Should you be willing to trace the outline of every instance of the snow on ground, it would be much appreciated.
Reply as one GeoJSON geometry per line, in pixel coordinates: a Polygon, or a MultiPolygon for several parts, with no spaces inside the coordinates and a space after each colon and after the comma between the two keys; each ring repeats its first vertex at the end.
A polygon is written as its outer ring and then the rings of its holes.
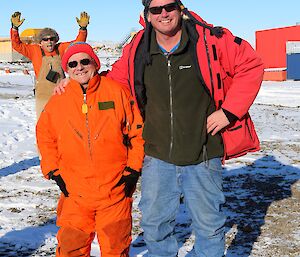
{"type": "Polygon", "coordinates": [[[266,81],[262,84],[264,85],[263,90],[261,90],[255,102],[264,104],[279,105],[293,107],[300,107],[300,87],[299,89],[300,82],[290,81],[280,82],[276,82],[266,81]]]}
{"type": "MultiPolygon", "coordinates": [[[[264,82],[261,90],[253,106],[250,111],[256,126],[261,142],[261,151],[244,156],[226,163],[224,171],[224,189],[227,201],[224,210],[229,218],[226,224],[226,240],[227,256],[233,257],[240,256],[264,256],[281,257],[285,256],[300,257],[300,162],[299,158],[300,146],[300,82],[287,81],[289,82],[264,82]]],[[[21,66],[13,66],[15,72],[10,74],[0,71],[0,250],[0,256],[54,256],[56,240],[55,209],[59,191],[54,183],[43,178],[40,171],[35,142],[35,122],[34,99],[32,94],[33,82],[33,75],[23,75],[21,66]]],[[[192,248],[194,236],[190,228],[191,220],[181,204],[175,232],[180,246],[179,257],[193,256],[192,248]]],[[[141,215],[137,206],[140,196],[140,188],[135,194],[133,213],[134,223],[131,256],[145,256],[146,251],[139,222],[141,215]]],[[[99,256],[99,248],[95,240],[92,247],[92,256],[99,256]]]]}

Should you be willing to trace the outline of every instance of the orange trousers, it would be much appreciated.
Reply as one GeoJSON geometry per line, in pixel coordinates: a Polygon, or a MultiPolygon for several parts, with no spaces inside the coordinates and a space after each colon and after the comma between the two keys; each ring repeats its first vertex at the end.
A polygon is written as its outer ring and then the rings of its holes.
{"type": "Polygon", "coordinates": [[[117,202],[110,199],[103,200],[98,200],[87,198],[70,196],[60,198],[57,210],[57,224],[60,228],[57,234],[58,245],[56,251],[56,257],[90,257],[91,245],[96,233],[100,247],[101,257],[129,257],[129,248],[131,241],[131,235],[132,223],[131,214],[132,198],[123,198],[117,202]]]}

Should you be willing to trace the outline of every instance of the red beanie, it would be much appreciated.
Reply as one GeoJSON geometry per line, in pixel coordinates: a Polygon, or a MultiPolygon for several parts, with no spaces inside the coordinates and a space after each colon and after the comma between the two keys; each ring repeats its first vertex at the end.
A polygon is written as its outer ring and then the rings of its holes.
{"type": "Polygon", "coordinates": [[[96,69],[99,70],[100,68],[100,61],[98,57],[95,53],[90,45],[84,42],[72,42],[66,50],[62,58],[62,67],[65,72],[67,71],[67,65],[70,57],[75,54],[79,53],[83,53],[82,52],[87,54],[95,61],[97,66],[96,69]]]}

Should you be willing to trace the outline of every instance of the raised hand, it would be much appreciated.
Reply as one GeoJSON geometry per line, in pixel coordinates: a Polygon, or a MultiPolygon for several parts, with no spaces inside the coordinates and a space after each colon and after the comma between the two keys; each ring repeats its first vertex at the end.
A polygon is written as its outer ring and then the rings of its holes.
{"type": "Polygon", "coordinates": [[[76,17],[76,20],[81,29],[86,29],[89,23],[90,16],[85,12],[81,12],[80,17],[81,18],[76,17]]]}
{"type": "Polygon", "coordinates": [[[12,28],[17,29],[22,25],[25,19],[23,19],[25,18],[21,19],[21,13],[19,12],[14,12],[11,17],[12,28]]]}

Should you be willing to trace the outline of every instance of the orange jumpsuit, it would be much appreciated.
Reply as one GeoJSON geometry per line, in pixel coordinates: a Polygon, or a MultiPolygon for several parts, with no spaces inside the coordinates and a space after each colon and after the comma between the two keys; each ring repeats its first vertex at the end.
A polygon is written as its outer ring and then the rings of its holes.
{"type": "Polygon", "coordinates": [[[52,96],[41,115],[36,127],[37,141],[41,156],[41,166],[44,176],[48,178],[47,174],[52,170],[59,169],[56,173],[61,175],[66,185],[70,197],[62,197],[58,205],[58,217],[57,224],[60,228],[57,235],[58,241],[57,256],[90,256],[90,246],[96,231],[101,251],[101,257],[127,257],[131,240],[131,205],[132,199],[124,196],[124,184],[116,188],[116,185],[121,178],[125,167],[127,166],[137,171],[141,170],[144,155],[142,133],[143,126],[141,117],[135,102],[132,99],[128,87],[96,74],[89,82],[85,98],[80,85],[75,81],[71,79],[64,94],[60,96],[52,96]],[[123,143],[124,134],[129,136],[130,146],[126,147],[123,143]],[[86,100],[88,107],[88,112],[84,114],[81,107],[86,100]]]}

